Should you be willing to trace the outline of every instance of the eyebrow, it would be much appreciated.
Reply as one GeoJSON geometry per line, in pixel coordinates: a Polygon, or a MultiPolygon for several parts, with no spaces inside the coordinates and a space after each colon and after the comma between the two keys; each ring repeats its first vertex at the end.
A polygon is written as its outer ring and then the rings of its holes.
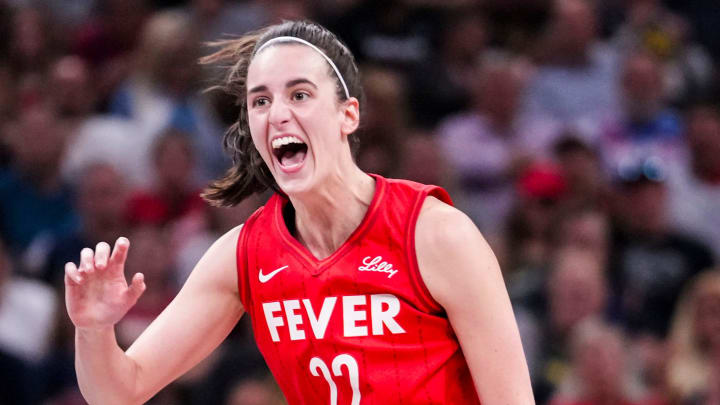
{"type": "MultiPolygon", "coordinates": [[[[286,88],[290,88],[299,84],[307,84],[311,86],[316,89],[318,88],[317,85],[308,79],[304,78],[299,78],[288,81],[285,86],[286,88]]],[[[253,93],[266,91],[269,89],[264,85],[260,85],[253,88],[248,91],[249,94],[253,93]]]]}

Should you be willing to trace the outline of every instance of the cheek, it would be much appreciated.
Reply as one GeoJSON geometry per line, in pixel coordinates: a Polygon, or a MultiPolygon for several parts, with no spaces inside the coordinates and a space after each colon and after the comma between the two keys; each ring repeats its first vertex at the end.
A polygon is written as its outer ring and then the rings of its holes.
{"type": "Polygon", "coordinates": [[[334,119],[336,112],[332,109],[326,106],[318,106],[315,108],[309,108],[296,111],[295,116],[310,140],[314,150],[323,150],[328,152],[332,152],[339,148],[341,143],[340,126],[339,120],[334,119]],[[326,117],[322,119],[318,117],[326,117]]]}
{"type": "Polygon", "coordinates": [[[266,126],[263,122],[263,118],[256,115],[248,115],[248,125],[253,143],[255,147],[259,152],[262,158],[267,161],[269,157],[269,152],[267,148],[266,141],[267,137],[266,134],[266,126]]]}

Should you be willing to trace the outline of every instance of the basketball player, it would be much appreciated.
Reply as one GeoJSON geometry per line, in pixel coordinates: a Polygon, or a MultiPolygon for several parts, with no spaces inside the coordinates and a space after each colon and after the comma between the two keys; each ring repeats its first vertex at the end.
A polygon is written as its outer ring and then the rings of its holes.
{"type": "Polygon", "coordinates": [[[308,22],[287,22],[226,43],[209,61],[230,63],[227,89],[239,99],[241,118],[225,139],[236,165],[207,192],[208,200],[231,206],[256,191],[272,187],[277,193],[244,224],[223,235],[205,254],[174,301],[124,353],[116,343],[113,328],[146,288],[139,272],[128,285],[122,272],[130,241],[120,237],[111,253],[109,244],[99,243],[95,250],[83,249],[79,265],[66,264],[66,304],[76,330],[76,367],[81,390],[90,404],[141,404],[205,357],[223,340],[246,311],[251,317],[257,344],[290,404],[339,405],[385,404],[533,404],[529,376],[511,306],[493,253],[469,218],[451,206],[449,196],[440,188],[368,175],[354,165],[350,144],[359,123],[361,96],[360,79],[352,54],[332,33],[308,22]]]}

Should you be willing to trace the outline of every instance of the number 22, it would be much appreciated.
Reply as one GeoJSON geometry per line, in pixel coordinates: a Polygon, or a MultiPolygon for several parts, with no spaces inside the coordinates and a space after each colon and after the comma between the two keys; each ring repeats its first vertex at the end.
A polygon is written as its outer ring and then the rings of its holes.
{"type": "MultiPolygon", "coordinates": [[[[358,365],[354,358],[348,354],[340,354],[333,359],[332,364],[332,370],[334,375],[339,377],[343,375],[341,367],[344,365],[347,369],[349,376],[350,385],[352,390],[352,398],[351,405],[359,405],[361,397],[359,385],[359,370],[358,365]]],[[[321,371],[330,388],[330,405],[337,405],[337,387],[331,376],[330,371],[326,363],[318,357],[313,357],[310,361],[309,367],[312,374],[317,377],[321,371]]]]}

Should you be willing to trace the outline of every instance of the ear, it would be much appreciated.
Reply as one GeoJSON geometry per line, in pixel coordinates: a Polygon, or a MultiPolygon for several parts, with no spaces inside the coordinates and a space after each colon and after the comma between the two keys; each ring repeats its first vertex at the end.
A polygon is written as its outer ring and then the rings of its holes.
{"type": "Polygon", "coordinates": [[[359,105],[359,101],[354,97],[352,97],[342,103],[341,110],[342,115],[341,132],[343,136],[347,136],[351,134],[356,131],[359,125],[360,117],[359,105]]]}

